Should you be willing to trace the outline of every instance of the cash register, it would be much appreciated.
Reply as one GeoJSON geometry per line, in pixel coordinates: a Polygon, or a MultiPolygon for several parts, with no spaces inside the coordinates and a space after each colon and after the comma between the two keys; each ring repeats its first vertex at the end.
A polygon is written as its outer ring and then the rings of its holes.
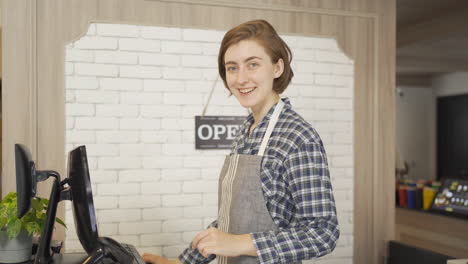
{"type": "Polygon", "coordinates": [[[35,164],[27,147],[21,144],[15,144],[15,156],[18,200],[18,217],[20,218],[31,208],[31,200],[36,194],[36,187],[38,182],[44,181],[51,177],[54,179],[46,215],[46,222],[42,231],[36,255],[31,263],[38,264],[108,264],[112,263],[129,264],[146,264],[133,245],[120,243],[108,237],[99,237],[98,228],[91,186],[86,150],[85,146],[77,147],[68,153],[68,177],[62,181],[58,172],[49,170],[36,170],[35,164]],[[81,254],[52,254],[50,249],[52,233],[55,221],[58,203],[64,200],[71,200],[77,235],[85,252],[81,254]]]}

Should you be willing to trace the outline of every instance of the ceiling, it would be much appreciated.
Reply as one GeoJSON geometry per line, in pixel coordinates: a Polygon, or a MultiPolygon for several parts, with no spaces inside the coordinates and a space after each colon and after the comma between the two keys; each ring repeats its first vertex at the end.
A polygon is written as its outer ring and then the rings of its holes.
{"type": "Polygon", "coordinates": [[[425,84],[430,83],[431,78],[436,75],[451,72],[464,71],[468,71],[468,0],[397,0],[397,56],[396,61],[397,81],[397,85],[408,84],[425,84]]]}

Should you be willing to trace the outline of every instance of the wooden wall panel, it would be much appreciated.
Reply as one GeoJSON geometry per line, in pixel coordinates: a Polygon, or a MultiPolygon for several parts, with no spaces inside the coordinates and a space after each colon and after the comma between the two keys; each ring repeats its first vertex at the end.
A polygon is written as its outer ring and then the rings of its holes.
{"type": "MultiPolygon", "coordinates": [[[[8,50],[17,53],[22,60],[17,67],[8,69],[4,74],[10,76],[6,84],[8,88],[8,99],[15,103],[8,104],[8,125],[13,124],[13,119],[18,118],[26,120],[20,125],[4,127],[6,142],[12,142],[18,138],[28,138],[27,144],[37,144],[37,155],[39,168],[54,168],[63,174],[65,161],[64,152],[65,117],[64,110],[64,46],[85,34],[89,22],[101,22],[169,26],[225,30],[246,20],[262,18],[269,20],[282,34],[335,37],[340,47],[355,61],[354,122],[354,237],[354,263],[384,263],[385,242],[393,237],[394,227],[393,191],[394,141],[395,132],[394,109],[395,0],[239,0],[235,1],[221,0],[44,0],[37,2],[37,54],[30,48],[35,39],[34,26],[22,33],[20,40],[30,40],[16,48],[12,39],[7,40],[8,50]],[[19,113],[20,106],[16,102],[25,102],[24,98],[14,97],[15,92],[19,96],[30,96],[29,111],[19,113]],[[17,137],[11,136],[17,132],[24,133],[17,137]],[[35,126],[36,121],[42,125],[35,126]]],[[[17,17],[7,16],[9,34],[14,35],[12,29],[28,20],[25,15],[36,15],[34,1],[21,0],[8,3],[9,7],[2,14],[17,12],[17,17]]],[[[4,146],[5,165],[12,163],[12,154],[4,146]]],[[[4,179],[8,189],[14,188],[14,181],[4,179]]],[[[10,174],[14,169],[10,166],[3,171],[10,174]]],[[[14,61],[11,55],[7,62],[14,61]]]]}
{"type": "Polygon", "coordinates": [[[16,1],[2,1],[2,21],[3,53],[2,62],[3,66],[2,91],[2,164],[1,191],[2,197],[11,191],[16,190],[15,177],[14,154],[14,143],[22,143],[29,146],[33,155],[37,154],[37,128],[36,124],[37,120],[36,109],[37,104],[36,81],[36,39],[35,25],[36,9],[35,1],[21,0],[16,1]]]}

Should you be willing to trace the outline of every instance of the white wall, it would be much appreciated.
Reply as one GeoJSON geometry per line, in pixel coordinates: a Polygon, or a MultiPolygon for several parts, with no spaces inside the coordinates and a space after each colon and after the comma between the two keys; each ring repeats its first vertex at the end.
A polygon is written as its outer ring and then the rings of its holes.
{"type": "Polygon", "coordinates": [[[435,179],[435,147],[436,143],[435,132],[435,96],[432,87],[402,87],[397,87],[396,106],[396,127],[397,147],[400,153],[400,158],[408,163],[410,167],[408,178],[415,179],[435,179]]]}
{"type": "Polygon", "coordinates": [[[432,84],[432,86],[436,93],[437,97],[450,96],[454,95],[467,94],[468,92],[468,72],[456,72],[442,75],[434,78],[432,84]]]}
{"type": "MultiPolygon", "coordinates": [[[[82,144],[87,145],[100,233],[134,245],[141,251],[160,253],[174,258],[186,247],[196,233],[217,217],[217,179],[226,151],[194,150],[194,115],[200,115],[211,87],[217,75],[216,60],[220,42],[224,33],[219,31],[139,26],[98,24],[91,26],[86,36],[67,47],[66,54],[66,151],[82,144]]],[[[319,263],[351,263],[353,234],[353,169],[352,124],[353,64],[338,48],[333,39],[285,36],[293,52],[295,76],[285,95],[290,97],[294,108],[316,127],[323,140],[328,154],[341,231],[341,237],[335,252],[319,263]]],[[[217,85],[207,114],[246,115],[246,111],[227,92],[220,80],[217,85]]],[[[66,251],[82,250],[75,233],[69,205],[65,219],[70,227],[67,233],[66,251]]]]}
{"type": "Polygon", "coordinates": [[[397,143],[402,158],[409,163],[410,167],[409,178],[414,179],[435,179],[437,171],[436,132],[437,98],[440,97],[464,94],[468,93],[468,72],[455,72],[441,75],[433,78],[431,87],[398,87],[396,99],[397,143]],[[403,96],[398,96],[400,91],[403,96]]]}

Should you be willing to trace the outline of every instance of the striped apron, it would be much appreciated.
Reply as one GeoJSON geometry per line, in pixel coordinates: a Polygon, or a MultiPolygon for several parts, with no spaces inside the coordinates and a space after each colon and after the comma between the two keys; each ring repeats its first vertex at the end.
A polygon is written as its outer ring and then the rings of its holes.
{"type": "MultiPolygon", "coordinates": [[[[284,102],[280,99],[271,117],[259,150],[258,155],[253,155],[233,154],[226,157],[219,179],[218,198],[218,228],[225,232],[233,234],[246,234],[254,232],[260,232],[272,230],[277,230],[277,226],[273,221],[267,208],[262,189],[260,175],[262,158],[274,127],[283,108],[284,102]]],[[[258,257],[246,256],[234,257],[228,257],[218,256],[218,264],[250,264],[259,263],[258,257]]]]}

